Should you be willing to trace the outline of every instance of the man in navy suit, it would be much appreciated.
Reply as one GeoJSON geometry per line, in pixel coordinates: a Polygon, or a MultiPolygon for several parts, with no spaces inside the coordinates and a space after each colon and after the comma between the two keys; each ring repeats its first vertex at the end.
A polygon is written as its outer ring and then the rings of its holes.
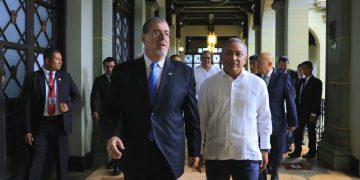
{"type": "Polygon", "coordinates": [[[126,62],[115,67],[111,76],[111,84],[101,109],[100,117],[104,122],[104,131],[109,139],[108,142],[108,152],[114,159],[120,159],[121,165],[124,173],[125,179],[164,179],[168,180],[180,178],[184,171],[184,151],[185,147],[184,124],[187,143],[190,167],[197,167],[199,161],[201,138],[199,117],[196,98],[195,87],[195,81],[193,71],[190,67],[181,62],[171,60],[166,57],[169,46],[169,27],[165,19],[154,17],[146,21],[143,27],[141,38],[144,45],[145,54],[141,58],[131,61],[126,62]],[[117,132],[113,125],[118,123],[121,129],[117,132]]]}
{"type": "Polygon", "coordinates": [[[295,150],[288,156],[294,158],[300,157],[302,149],[303,132],[306,124],[308,131],[308,135],[309,141],[308,146],[310,151],[302,156],[304,158],[312,158],[316,157],[316,122],[321,112],[322,83],[319,79],[313,76],[312,73],[313,67],[311,61],[306,61],[301,64],[305,78],[301,79],[299,83],[296,84],[296,90],[297,94],[296,99],[296,103],[298,111],[299,121],[299,128],[295,132],[295,150]]]}
{"type": "Polygon", "coordinates": [[[71,113],[80,103],[80,95],[77,88],[70,75],[70,74],[60,71],[62,64],[62,57],[60,51],[55,49],[47,49],[44,53],[44,64],[43,68],[26,76],[24,83],[23,96],[24,114],[22,123],[26,142],[30,147],[31,152],[30,161],[25,176],[26,179],[35,180],[41,179],[43,171],[43,166],[47,152],[51,148],[55,154],[57,173],[57,180],[68,180],[68,135],[72,130],[72,118],[71,113]]]}
{"type": "MultiPolygon", "coordinates": [[[[294,131],[298,125],[297,110],[296,111],[295,98],[294,91],[292,87],[292,83],[289,76],[286,74],[277,70],[272,67],[274,60],[270,53],[264,52],[266,53],[261,53],[258,64],[258,69],[260,76],[264,79],[266,83],[268,88],[270,109],[271,112],[272,126],[273,127],[272,134],[270,138],[271,148],[269,156],[269,164],[268,164],[271,175],[271,180],[278,179],[278,168],[282,159],[283,153],[286,146],[286,136],[287,130],[294,131]],[[285,111],[284,100],[286,103],[286,110],[288,117],[287,119],[285,111]]],[[[259,179],[266,179],[266,170],[261,174],[259,179]]]]}

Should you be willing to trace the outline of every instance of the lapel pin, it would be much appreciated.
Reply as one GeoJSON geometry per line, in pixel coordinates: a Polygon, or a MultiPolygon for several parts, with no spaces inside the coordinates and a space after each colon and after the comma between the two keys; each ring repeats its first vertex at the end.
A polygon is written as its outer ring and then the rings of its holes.
{"type": "Polygon", "coordinates": [[[171,76],[172,76],[172,72],[169,72],[168,75],[171,76]]]}

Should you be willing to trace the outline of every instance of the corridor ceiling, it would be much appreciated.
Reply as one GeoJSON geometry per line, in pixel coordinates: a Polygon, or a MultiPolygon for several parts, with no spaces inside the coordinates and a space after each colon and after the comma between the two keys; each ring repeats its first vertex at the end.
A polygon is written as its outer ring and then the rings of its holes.
{"type": "Polygon", "coordinates": [[[193,25],[236,25],[243,26],[247,25],[247,14],[251,14],[255,11],[256,0],[170,0],[168,5],[170,5],[170,9],[172,9],[172,14],[177,14],[177,20],[180,26],[193,25]]]}

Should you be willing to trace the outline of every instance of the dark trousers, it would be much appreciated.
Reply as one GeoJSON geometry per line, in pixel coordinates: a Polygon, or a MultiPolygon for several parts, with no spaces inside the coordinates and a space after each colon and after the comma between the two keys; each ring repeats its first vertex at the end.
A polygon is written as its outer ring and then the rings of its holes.
{"type": "Polygon", "coordinates": [[[306,124],[308,131],[309,144],[308,142],[309,152],[311,154],[316,154],[316,122],[314,123],[306,123],[302,120],[299,121],[299,126],[295,131],[295,148],[294,152],[300,154],[302,150],[302,142],[304,134],[304,130],[306,124]]]}
{"type": "MultiPolygon", "coordinates": [[[[174,174],[167,161],[156,144],[155,142],[149,142],[148,145],[148,158],[146,164],[147,162],[146,176],[146,180],[176,180],[175,174],[174,174]]],[[[138,180],[140,174],[143,178],[143,175],[138,173],[143,173],[145,172],[140,172],[137,170],[129,170],[125,168],[124,169],[124,179],[127,180],[138,180]]],[[[132,162],[135,163],[139,163],[137,162],[132,162]]]]}
{"type": "Polygon", "coordinates": [[[45,119],[42,121],[40,130],[38,134],[34,136],[34,140],[30,149],[30,159],[25,175],[25,179],[32,180],[41,180],[47,177],[43,177],[44,169],[44,161],[47,161],[46,157],[48,152],[53,152],[56,162],[57,180],[68,180],[68,134],[63,133],[62,116],[58,116],[51,119],[45,119]]]}
{"type": "Polygon", "coordinates": [[[233,180],[258,180],[259,166],[259,161],[243,160],[207,160],[205,161],[206,171],[206,175],[208,180],[229,180],[231,175],[233,180]]]}
{"type": "Polygon", "coordinates": [[[278,174],[278,169],[282,160],[284,150],[286,146],[286,131],[282,131],[284,132],[281,134],[271,135],[270,138],[271,147],[269,157],[269,162],[266,169],[260,173],[259,178],[259,179],[266,180],[266,176],[269,171],[270,173],[270,174],[275,176],[276,175],[278,174]]]}

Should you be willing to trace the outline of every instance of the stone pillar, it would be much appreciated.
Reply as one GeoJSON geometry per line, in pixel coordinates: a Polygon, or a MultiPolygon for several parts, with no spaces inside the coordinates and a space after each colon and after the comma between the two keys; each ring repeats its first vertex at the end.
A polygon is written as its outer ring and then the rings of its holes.
{"type": "Polygon", "coordinates": [[[147,19],[154,16],[156,10],[160,9],[159,8],[158,3],[157,5],[156,1],[146,1],[146,19],[147,19]]]}
{"type": "Polygon", "coordinates": [[[93,18],[94,42],[94,46],[93,57],[94,55],[93,64],[93,70],[94,78],[104,73],[102,66],[102,60],[109,56],[112,57],[113,47],[113,23],[112,19],[113,15],[113,4],[112,0],[93,0],[93,18]]]}
{"type": "Polygon", "coordinates": [[[260,54],[262,50],[261,48],[261,44],[262,40],[261,42],[262,37],[261,32],[259,25],[254,25],[253,28],[255,32],[255,52],[256,54],[260,54]]]}
{"type": "Polygon", "coordinates": [[[134,56],[136,58],[142,56],[143,52],[143,46],[141,38],[142,28],[143,23],[146,21],[146,5],[145,1],[134,1],[134,13],[135,11],[134,15],[134,56]]]}
{"type": "Polygon", "coordinates": [[[271,4],[267,3],[270,1],[266,1],[264,6],[264,12],[262,13],[261,30],[261,52],[269,52],[274,55],[275,53],[275,12],[272,8],[271,10],[271,4]]]}
{"type": "Polygon", "coordinates": [[[66,66],[67,72],[71,74],[76,85],[81,95],[81,105],[72,112],[73,123],[72,126],[72,132],[69,136],[69,169],[71,170],[82,171],[91,165],[91,145],[92,125],[92,121],[90,113],[90,104],[89,100],[93,81],[93,38],[93,1],[85,0],[73,0],[67,4],[66,18],[66,53],[67,51],[66,57],[62,57],[67,61],[66,66]]]}
{"type": "Polygon", "coordinates": [[[360,85],[359,81],[360,73],[359,69],[360,65],[359,56],[360,58],[360,33],[359,35],[360,29],[360,22],[358,18],[360,17],[360,12],[357,7],[360,7],[360,0],[352,0],[351,3],[351,46],[352,52],[351,50],[350,84],[350,95],[351,99],[350,108],[350,136],[351,148],[353,159],[352,168],[351,168],[353,172],[360,176],[360,162],[359,164],[360,156],[360,130],[359,111],[358,107],[360,107],[360,98],[359,94],[360,90],[360,85]]]}
{"type": "Polygon", "coordinates": [[[166,18],[166,4],[165,0],[157,0],[157,1],[159,8],[159,17],[166,18]]]}
{"type": "Polygon", "coordinates": [[[275,10],[276,14],[276,25],[275,29],[276,33],[275,38],[275,53],[276,65],[278,57],[286,55],[285,52],[285,21],[285,0],[275,0],[273,3],[272,8],[275,10]]]}
{"type": "Polygon", "coordinates": [[[255,54],[256,50],[255,51],[255,47],[256,41],[255,43],[256,37],[255,39],[256,34],[255,36],[256,33],[253,27],[254,27],[253,15],[248,15],[248,39],[247,43],[248,49],[248,57],[249,57],[254,54],[255,54]]]}
{"type": "Polygon", "coordinates": [[[284,54],[287,54],[293,66],[290,66],[291,68],[296,69],[296,66],[302,62],[308,60],[309,52],[309,44],[308,40],[309,36],[309,25],[308,21],[309,14],[308,16],[309,0],[287,0],[285,7],[285,17],[287,17],[285,24],[286,24],[285,31],[285,50],[284,54]]]}
{"type": "MultiPolygon", "coordinates": [[[[350,128],[349,124],[350,114],[350,98],[350,80],[351,58],[351,22],[348,20],[351,19],[351,0],[327,0],[327,14],[328,18],[327,27],[327,57],[326,70],[327,68],[326,82],[322,85],[326,90],[325,129],[323,133],[321,142],[319,143],[318,152],[318,159],[326,165],[334,170],[349,171],[350,167],[351,157],[350,128]]],[[[357,108],[355,112],[359,112],[357,108]]],[[[359,136],[353,138],[358,139],[359,136]]]]}
{"type": "Polygon", "coordinates": [[[172,19],[171,32],[170,41],[169,54],[170,56],[174,54],[178,54],[177,38],[176,37],[176,15],[172,15],[172,19]]]}

